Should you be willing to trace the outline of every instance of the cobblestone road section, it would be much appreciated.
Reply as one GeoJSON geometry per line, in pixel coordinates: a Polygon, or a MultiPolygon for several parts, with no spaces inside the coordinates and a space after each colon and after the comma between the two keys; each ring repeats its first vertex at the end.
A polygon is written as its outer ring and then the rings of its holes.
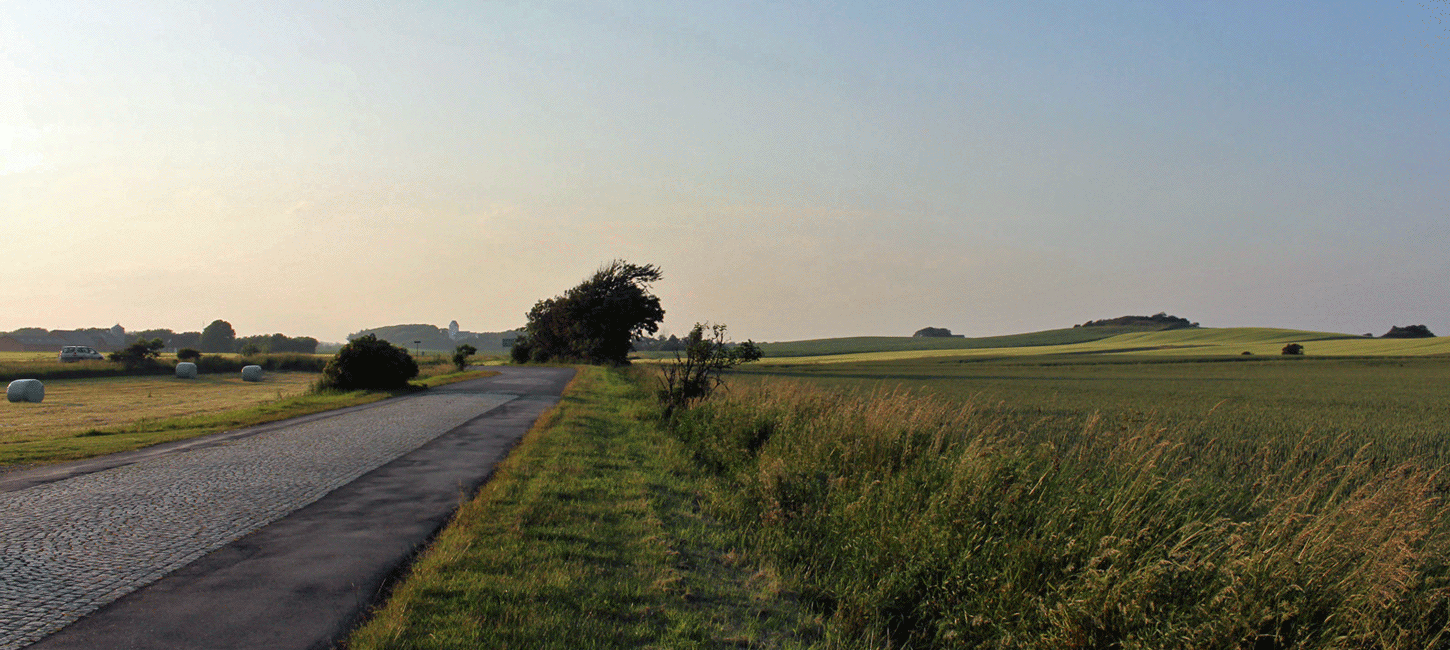
{"type": "Polygon", "coordinates": [[[0,650],[18,649],[244,535],[282,517],[481,414],[514,399],[509,395],[482,393],[445,393],[385,402],[377,406],[233,440],[225,444],[152,458],[130,465],[0,494],[0,650]]]}

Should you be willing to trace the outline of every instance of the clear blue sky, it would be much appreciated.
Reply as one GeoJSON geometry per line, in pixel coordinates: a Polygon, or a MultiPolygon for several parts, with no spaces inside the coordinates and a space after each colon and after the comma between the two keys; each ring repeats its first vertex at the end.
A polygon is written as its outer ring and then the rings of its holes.
{"type": "Polygon", "coordinates": [[[196,329],[224,317],[243,334],[281,332],[333,340],[370,325],[458,320],[469,331],[517,327],[534,301],[560,293],[612,258],[660,265],[667,329],[683,333],[694,321],[726,322],[736,337],[772,340],[855,335],[905,335],[930,324],[974,336],[1053,328],[1098,318],[1166,311],[1212,326],[1273,326],[1377,334],[1410,323],[1450,335],[1450,60],[1450,17],[1443,2],[694,3],[102,2],[79,4],[11,0],[0,4],[0,328],[110,326],[196,329]]]}

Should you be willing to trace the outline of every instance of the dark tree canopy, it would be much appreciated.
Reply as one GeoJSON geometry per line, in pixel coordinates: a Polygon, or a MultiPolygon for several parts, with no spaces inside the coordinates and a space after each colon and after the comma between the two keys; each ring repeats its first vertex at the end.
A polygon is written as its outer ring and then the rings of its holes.
{"type": "Polygon", "coordinates": [[[1424,325],[1410,325],[1402,327],[1394,326],[1381,338],[1432,338],[1436,336],[1424,325]]]}
{"type": "Polygon", "coordinates": [[[1180,317],[1169,315],[1164,312],[1160,312],[1151,316],[1124,316],[1116,318],[1090,321],[1073,327],[1118,326],[1154,326],[1163,329],[1196,328],[1199,324],[1180,317]]]}
{"type": "Polygon", "coordinates": [[[281,353],[292,352],[306,354],[314,354],[319,344],[318,340],[312,337],[289,337],[280,333],[269,335],[260,335],[236,338],[234,343],[244,349],[249,345],[253,346],[257,352],[274,353],[281,353]]]}
{"type": "Polygon", "coordinates": [[[913,335],[913,337],[954,337],[949,328],[926,327],[916,331],[913,335]]]}
{"type": "Polygon", "coordinates": [[[655,334],[664,315],[659,299],[648,291],[649,285],[662,277],[660,269],[653,265],[635,265],[619,259],[602,267],[589,278],[560,296],[538,302],[529,312],[525,332],[513,349],[513,360],[542,362],[553,360],[578,361],[597,364],[625,365],[633,341],[647,334],[655,334]]]}
{"type": "Polygon", "coordinates": [[[163,340],[159,338],[148,339],[138,339],[123,349],[109,354],[109,360],[121,363],[128,369],[134,369],[140,367],[154,365],[155,361],[159,356],[161,350],[164,346],[163,340]]]}
{"type": "Polygon", "coordinates": [[[223,320],[215,320],[203,330],[200,337],[199,346],[203,352],[227,353],[235,351],[236,334],[231,324],[223,320]]]}

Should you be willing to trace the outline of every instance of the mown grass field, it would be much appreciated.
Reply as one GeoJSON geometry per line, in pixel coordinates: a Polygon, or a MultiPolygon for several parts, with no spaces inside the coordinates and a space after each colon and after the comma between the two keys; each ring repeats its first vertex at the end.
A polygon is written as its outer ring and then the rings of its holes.
{"type": "Polygon", "coordinates": [[[31,352],[9,351],[0,351],[0,363],[25,362],[29,362],[47,360],[52,361],[56,360],[58,351],[52,352],[31,352]]]}
{"type": "Polygon", "coordinates": [[[492,371],[456,372],[451,363],[423,363],[413,389],[393,392],[363,391],[311,391],[320,374],[307,372],[267,372],[261,382],[242,382],[238,373],[204,374],[188,381],[165,375],[46,380],[46,398],[40,403],[0,403],[0,471],[7,467],[81,459],[372,402],[414,390],[498,374],[492,371]]]}
{"type": "Polygon", "coordinates": [[[241,409],[306,393],[318,377],[312,373],[266,373],[262,382],[244,382],[237,373],[222,375],[204,375],[188,380],[165,376],[59,380],[47,381],[45,399],[40,403],[7,403],[0,406],[0,445],[69,437],[92,430],[111,429],[131,425],[141,420],[154,420],[241,409]]]}

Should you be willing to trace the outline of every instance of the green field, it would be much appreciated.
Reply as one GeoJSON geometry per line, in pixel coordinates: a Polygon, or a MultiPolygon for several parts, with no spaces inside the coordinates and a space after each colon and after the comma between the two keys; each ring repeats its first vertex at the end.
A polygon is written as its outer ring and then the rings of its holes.
{"type": "Polygon", "coordinates": [[[1333,356],[1421,356],[1450,355],[1450,338],[1404,339],[1377,339],[1343,334],[1268,328],[1199,328],[1153,331],[1122,327],[1093,327],[1049,331],[1022,335],[968,339],[940,339],[901,337],[866,337],[763,344],[766,365],[836,363],[955,357],[978,358],[1006,358],[1061,355],[1111,355],[1129,358],[1146,357],[1206,357],[1255,356],[1278,356],[1286,343],[1304,344],[1306,357],[1333,356]]]}
{"type": "Polygon", "coordinates": [[[1091,417],[1117,422],[1150,420],[1169,427],[1190,426],[1209,435],[1248,436],[1261,440],[1294,437],[1311,431],[1323,436],[1354,433],[1375,444],[1399,444],[1421,451],[1450,446],[1450,359],[1434,357],[1375,358],[1292,357],[1233,357],[1210,359],[1163,356],[1090,355],[1004,357],[1000,358],[932,358],[820,364],[748,366],[738,372],[738,381],[787,380],[855,392],[858,399],[869,399],[872,391],[906,391],[961,402],[1026,423],[1052,417],[1040,426],[1077,427],[1091,417]]]}
{"type": "Polygon", "coordinates": [[[999,348],[1018,348],[1063,345],[1095,341],[1123,334],[1152,331],[1156,328],[1140,326],[1104,326],[1102,327],[1070,328],[1001,336],[969,338],[959,337],[853,337],[765,343],[760,344],[767,357],[789,357],[852,354],[872,352],[891,352],[937,350],[961,350],[999,348]]]}
{"type": "Polygon", "coordinates": [[[716,516],[741,527],[741,540],[830,617],[829,631],[860,635],[864,646],[1082,648],[1112,647],[1403,648],[1445,646],[1450,525],[1443,471],[1450,467],[1450,369],[1441,340],[1316,339],[1276,330],[1184,330],[1126,335],[1047,353],[1037,350],[913,358],[902,352],[844,355],[839,359],[783,360],[742,369],[728,395],[686,414],[676,431],[716,477],[708,489],[716,516]],[[1244,346],[1276,346],[1305,341],[1309,357],[1229,353],[1244,346]],[[1386,356],[1407,349],[1422,356],[1386,356]],[[1314,356],[1323,348],[1345,356],[1314,356]]]}
{"type": "MultiPolygon", "coordinates": [[[[670,421],[659,421],[649,375],[590,370],[545,429],[533,435],[485,494],[471,503],[379,617],[350,646],[385,648],[588,644],[595,647],[1041,648],[1436,648],[1450,645],[1450,516],[1444,472],[1450,453],[1450,360],[1442,357],[1114,354],[1005,354],[749,366],[734,374],[727,391],[670,421]]],[[[1310,339],[1296,332],[1183,333],[1230,346],[1310,339]]]]}

